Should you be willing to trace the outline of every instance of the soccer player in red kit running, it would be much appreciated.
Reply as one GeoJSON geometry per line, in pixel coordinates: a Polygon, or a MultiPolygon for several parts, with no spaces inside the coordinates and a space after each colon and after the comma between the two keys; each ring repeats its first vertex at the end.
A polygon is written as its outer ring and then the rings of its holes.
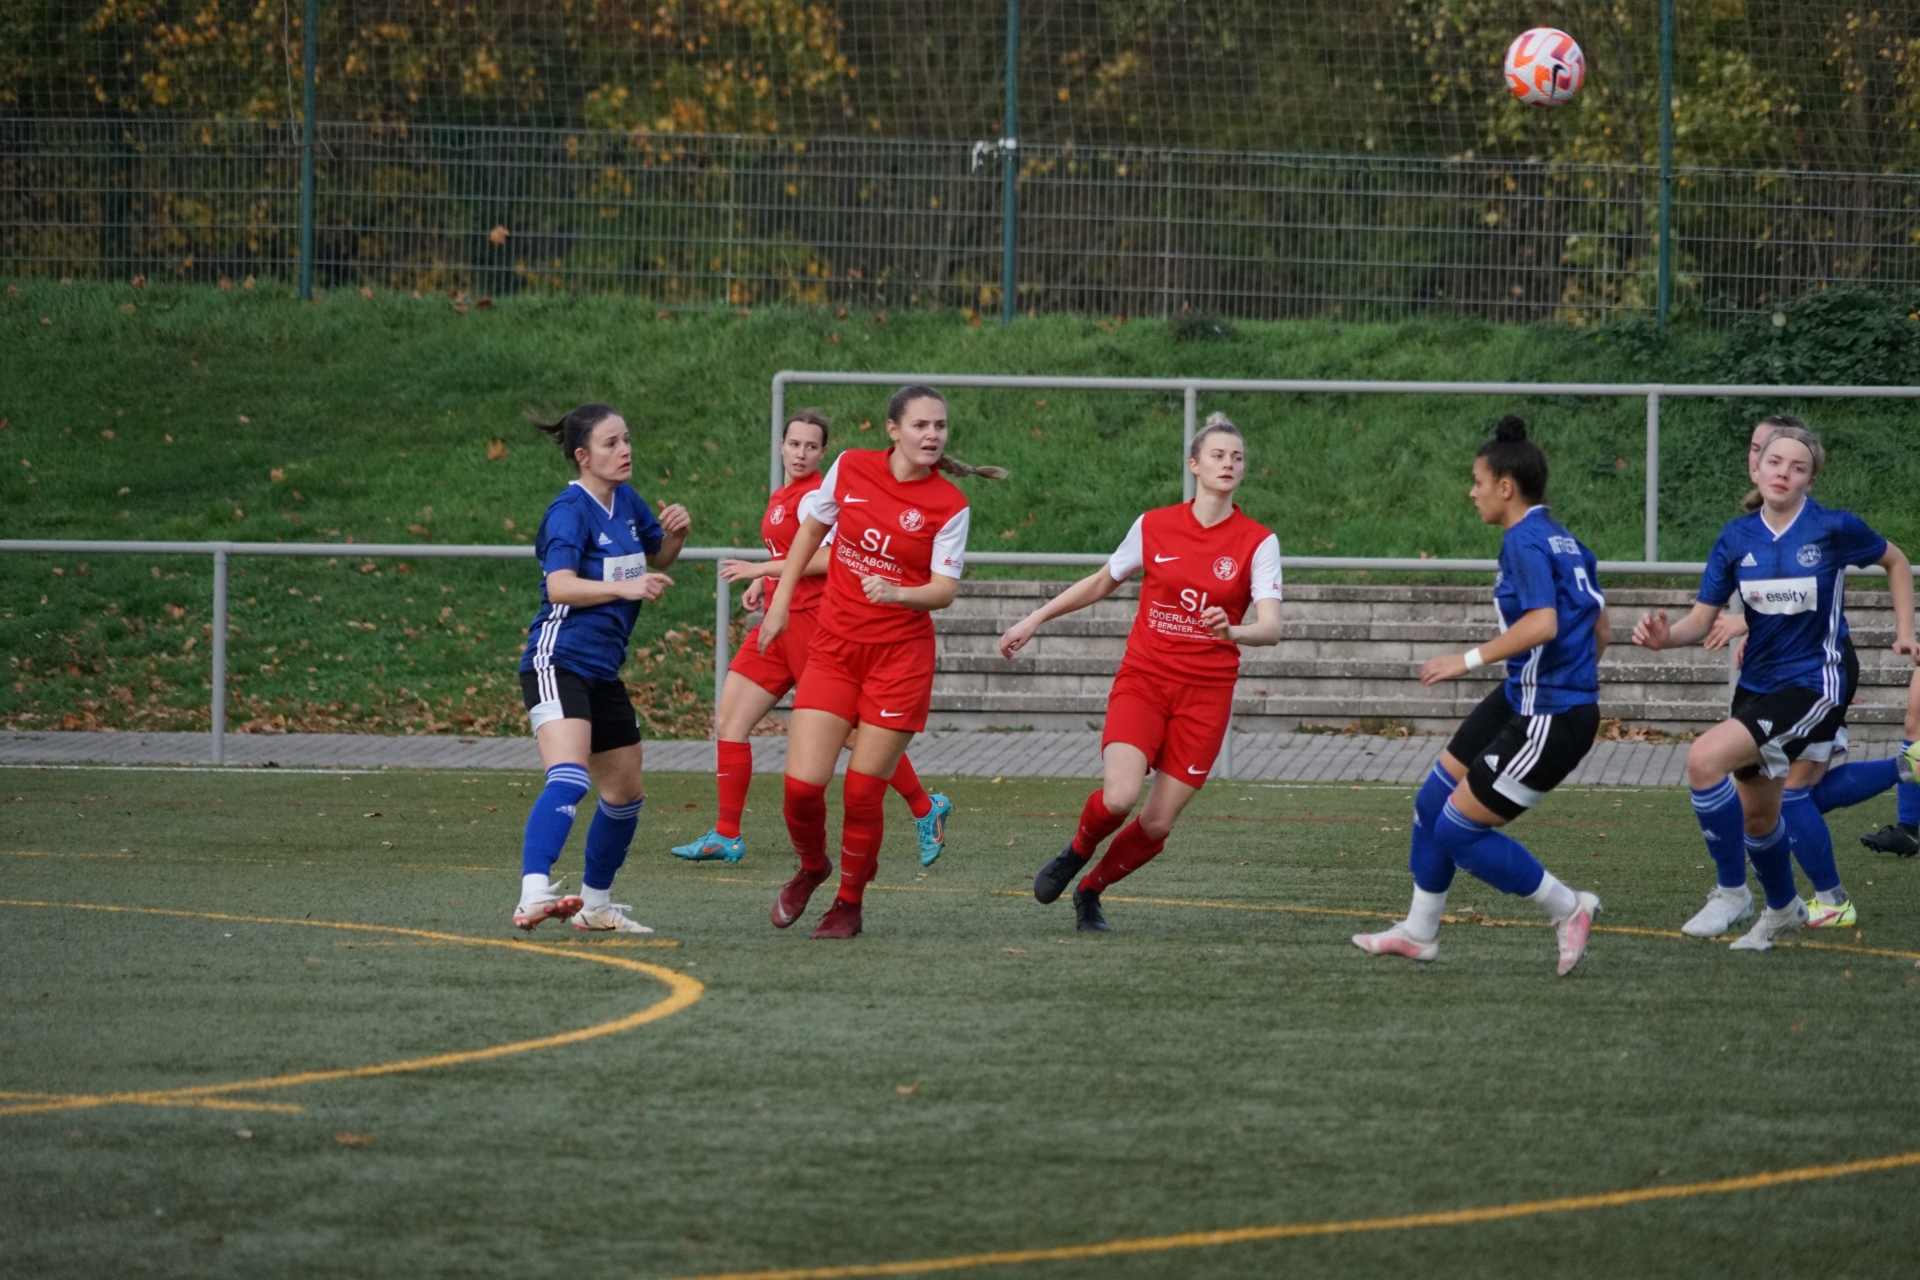
{"type": "Polygon", "coordinates": [[[1009,658],[1028,643],[1044,623],[1106,598],[1137,571],[1144,571],[1136,617],[1111,691],[1103,734],[1103,785],[1087,798],[1074,839],[1034,877],[1034,897],[1051,904],[1087,864],[1103,839],[1127,822],[1150,768],[1158,772],[1138,819],[1125,827],[1072,895],[1079,931],[1106,931],[1099,895],[1160,853],[1179,814],[1205,783],[1229,726],[1241,646],[1272,646],[1281,636],[1281,562],[1277,537],[1232,502],[1246,470],[1245,441],[1225,415],[1215,413],[1192,444],[1188,463],[1198,482],[1193,501],[1148,512],[1138,518],[1109,562],[1013,626],[999,640],[1000,653],[1009,658]]]}
{"type": "Polygon", "coordinates": [[[793,602],[807,566],[831,529],[834,535],[823,597],[795,699],[788,741],[784,814],[801,867],[777,897],[770,918],[781,929],[799,920],[813,892],[834,870],[826,852],[825,792],[842,749],[856,724],[860,727],[845,779],[841,877],[836,899],[813,933],[814,938],[853,938],[861,932],[863,889],[874,876],[884,828],[883,796],[912,736],[924,728],[930,707],[936,649],[931,613],[952,603],[964,565],[969,510],[965,496],[935,470],[1005,478],[999,468],[974,468],[947,456],[948,412],[943,396],[927,386],[909,386],[896,393],[888,404],[886,429],[894,444],[886,450],[846,450],[835,460],[790,548],[778,587],[760,625],[759,646],[766,652],[789,627],[793,602]]]}
{"type": "MultiPolygon", "coordinates": [[[[748,633],[728,669],[718,707],[717,758],[718,815],[714,828],[670,852],[689,861],[739,861],[747,852],[739,824],[754,773],[750,732],[796,683],[804,667],[824,586],[827,554],[822,552],[807,566],[790,607],[787,630],[762,652],[757,628],[748,633]]],[[[781,443],[782,463],[789,483],[771,494],[761,527],[762,538],[772,557],[769,561],[723,560],[718,569],[725,582],[748,581],[742,603],[747,610],[760,609],[766,598],[766,577],[777,577],[784,571],[788,550],[812,507],[823,480],[820,466],[830,431],[828,420],[814,409],[795,412],[785,425],[781,443]]],[[[922,866],[929,866],[941,855],[951,804],[946,796],[927,793],[904,754],[890,781],[915,817],[922,866]]]]}

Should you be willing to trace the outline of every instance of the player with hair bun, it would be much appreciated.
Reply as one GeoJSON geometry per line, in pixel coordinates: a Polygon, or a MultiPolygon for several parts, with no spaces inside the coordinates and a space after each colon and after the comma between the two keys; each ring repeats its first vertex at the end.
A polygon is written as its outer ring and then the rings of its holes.
{"type": "MultiPolygon", "coordinates": [[[[762,651],[758,627],[748,632],[728,669],[717,713],[717,767],[718,813],[715,826],[703,836],[670,851],[689,861],[738,861],[746,854],[740,821],[752,780],[753,760],[749,739],[753,729],[797,682],[804,669],[822,595],[829,552],[823,547],[806,567],[791,604],[786,631],[762,651]]],[[[772,558],[766,561],[722,560],[718,574],[726,582],[747,581],[742,606],[753,611],[765,603],[767,578],[783,574],[788,551],[806,518],[813,513],[823,479],[820,467],[830,432],[830,422],[816,409],[802,409],[789,417],[781,441],[782,461],[789,483],[771,494],[760,532],[772,558]]],[[[930,866],[943,852],[947,820],[954,808],[947,796],[927,793],[904,753],[889,782],[907,803],[916,823],[922,866],[930,866]]]]}
{"type": "Polygon", "coordinates": [[[883,797],[913,735],[924,728],[931,704],[935,643],[931,613],[952,604],[963,571],[970,514],[965,495],[940,473],[1006,478],[1001,468],[969,466],[945,454],[950,428],[945,398],[930,387],[915,385],[897,391],[887,407],[886,428],[893,445],[885,450],[849,449],[835,458],[787,552],[785,566],[759,629],[759,648],[768,652],[790,625],[795,597],[815,552],[833,532],[832,550],[813,638],[797,688],[788,740],[784,816],[801,866],[771,907],[774,927],[790,928],[834,868],[826,852],[826,790],[848,737],[859,727],[845,779],[841,876],[835,900],[814,931],[814,938],[852,939],[862,931],[863,888],[874,877],[884,829],[883,797]]]}
{"type": "Polygon", "coordinates": [[[1073,890],[1077,930],[1106,931],[1100,893],[1160,853],[1179,815],[1204,784],[1230,726],[1241,646],[1272,646],[1281,638],[1281,561],[1277,537],[1243,513],[1233,499],[1246,473],[1246,447],[1240,432],[1224,414],[1212,414],[1190,448],[1188,466],[1198,480],[1192,501],[1149,511],[1137,519],[1107,564],[1059,594],[1004,633],[997,647],[1009,659],[1047,622],[1105,599],[1136,572],[1143,574],[1139,604],[1108,702],[1102,741],[1103,785],[1087,797],[1075,836],[1034,878],[1034,895],[1042,904],[1055,901],[1092,858],[1102,840],[1119,830],[1107,852],[1073,890]],[[1157,774],[1137,819],[1127,824],[1151,768],[1157,774]]]}
{"type": "Polygon", "coordinates": [[[1552,517],[1545,501],[1549,472],[1548,459],[1517,416],[1507,415],[1475,457],[1470,495],[1483,522],[1502,526],[1504,533],[1493,597],[1502,629],[1497,637],[1465,654],[1433,657],[1420,669],[1423,686],[1454,679],[1494,662],[1506,662],[1506,679],[1466,717],[1416,794],[1409,863],[1416,883],[1408,916],[1385,931],[1355,935],[1352,942],[1368,953],[1430,962],[1438,956],[1438,927],[1456,867],[1504,892],[1529,898],[1544,909],[1556,931],[1559,975],[1569,974],[1584,955],[1599,901],[1595,894],[1575,891],[1547,872],[1523,845],[1497,830],[1527,812],[1576,768],[1591,748],[1598,726],[1598,664],[1607,644],[1609,621],[1593,554],[1552,517]]]}
{"type": "Polygon", "coordinates": [[[528,931],[547,919],[570,919],[576,929],[644,933],[652,931],[625,914],[629,906],[611,902],[611,881],[628,854],[644,799],[639,726],[620,671],[643,602],[657,599],[673,580],[658,572],[674,563],[692,526],[689,514],[678,504],[662,507],[658,519],[630,485],[632,450],[627,424],[610,405],[592,403],[579,406],[554,423],[529,418],[565,455],[578,477],[548,506],[534,543],[543,574],[541,606],[531,624],[519,675],[547,780],[528,817],[523,844],[523,888],[513,922],[528,931]],[[566,895],[550,876],[590,783],[600,790],[599,804],[587,834],[582,895],[566,895]]]}

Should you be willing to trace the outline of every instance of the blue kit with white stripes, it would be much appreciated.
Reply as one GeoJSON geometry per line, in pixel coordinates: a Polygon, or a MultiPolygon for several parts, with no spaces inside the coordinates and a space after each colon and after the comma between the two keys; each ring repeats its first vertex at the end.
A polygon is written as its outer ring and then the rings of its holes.
{"type": "Polygon", "coordinates": [[[529,628],[529,641],[520,670],[542,672],[557,667],[591,680],[617,680],[642,605],[639,601],[621,600],[585,607],[552,604],[546,597],[544,575],[567,569],[588,581],[614,581],[639,577],[647,571],[647,555],[659,552],[664,534],[648,504],[630,487],[623,484],[615,490],[612,510],[605,509],[585,487],[575,481],[556,497],[543,517],[535,540],[543,575],[541,607],[529,628]]]}
{"type": "Polygon", "coordinates": [[[1526,612],[1553,607],[1557,621],[1556,637],[1520,656],[1507,660],[1506,697],[1516,713],[1526,716],[1554,714],[1597,701],[1599,684],[1594,629],[1605,602],[1598,585],[1597,560],[1543,506],[1535,506],[1505,534],[1499,558],[1500,569],[1493,596],[1503,632],[1517,623],[1526,612]]]}

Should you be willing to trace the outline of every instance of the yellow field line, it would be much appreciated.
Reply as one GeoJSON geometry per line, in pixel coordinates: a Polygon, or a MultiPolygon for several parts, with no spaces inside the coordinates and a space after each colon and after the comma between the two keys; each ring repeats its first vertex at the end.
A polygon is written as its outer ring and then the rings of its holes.
{"type": "Polygon", "coordinates": [[[626,969],[653,977],[669,988],[667,997],[627,1016],[562,1033],[482,1048],[357,1067],[303,1072],[214,1085],[102,1094],[65,1095],[56,1099],[0,1107],[0,1117],[116,1105],[194,1106],[196,1101],[228,1094],[435,1069],[576,1044],[633,1029],[678,1013],[700,1000],[705,987],[697,979],[668,968],[595,951],[573,950],[510,939],[480,938],[394,926],[78,903],[0,899],[0,906],[65,909],[256,924],[284,925],[384,934],[533,953],[626,969]]]}
{"type": "Polygon", "coordinates": [[[1134,1255],[1309,1237],[1357,1234],[1495,1222],[1753,1190],[1920,1166],[1920,1151],[1840,1164],[1809,1166],[1701,1182],[1425,1213],[1314,1223],[1282,1224],[1128,1239],[1052,1248],[999,1251],[882,1263],[709,1273],[683,1280],[851,1280],[858,1277],[908,1276],[990,1267],[1134,1255]]]}

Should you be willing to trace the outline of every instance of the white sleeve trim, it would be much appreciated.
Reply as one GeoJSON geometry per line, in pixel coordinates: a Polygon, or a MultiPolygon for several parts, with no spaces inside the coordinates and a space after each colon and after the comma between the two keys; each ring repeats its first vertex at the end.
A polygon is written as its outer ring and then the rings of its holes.
{"type": "Polygon", "coordinates": [[[823,540],[822,546],[830,544],[834,541],[835,522],[819,514],[820,496],[826,487],[824,483],[821,487],[811,491],[802,497],[796,509],[796,517],[803,525],[807,518],[814,517],[829,525],[828,533],[823,540]]]}
{"type": "Polygon", "coordinates": [[[930,573],[957,579],[963,575],[968,534],[970,526],[970,508],[963,507],[935,534],[930,565],[930,573]]]}
{"type": "Polygon", "coordinates": [[[830,526],[837,524],[839,509],[836,496],[840,457],[836,456],[821,485],[803,498],[797,511],[813,517],[830,526]],[[809,498],[815,503],[810,513],[805,506],[809,498]]]}
{"type": "Polygon", "coordinates": [[[1109,559],[1107,568],[1110,575],[1117,582],[1122,582],[1141,569],[1144,563],[1143,532],[1144,515],[1137,517],[1120,545],[1109,559]]]}
{"type": "Polygon", "coordinates": [[[1270,534],[1256,549],[1250,571],[1251,589],[1251,599],[1255,602],[1266,599],[1280,600],[1282,596],[1282,563],[1277,535],[1270,534]]]}

